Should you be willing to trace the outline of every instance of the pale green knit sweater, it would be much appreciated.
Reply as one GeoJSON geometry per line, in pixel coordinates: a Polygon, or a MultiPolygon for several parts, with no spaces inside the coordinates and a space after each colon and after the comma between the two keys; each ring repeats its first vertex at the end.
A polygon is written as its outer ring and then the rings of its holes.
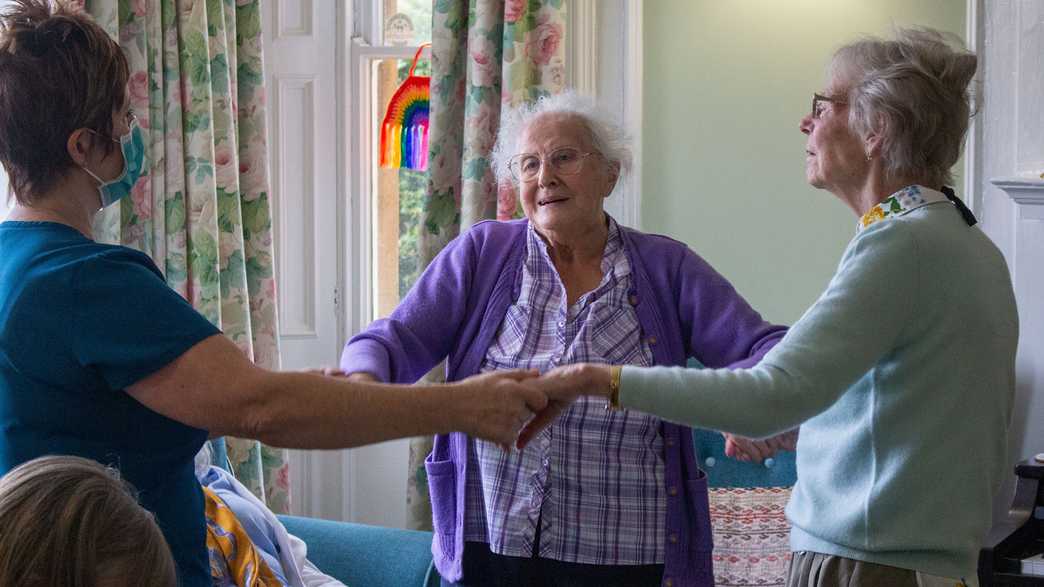
{"type": "Polygon", "coordinates": [[[1014,368],[1018,323],[1010,276],[1001,253],[979,229],[968,226],[948,201],[921,206],[871,225],[853,238],[828,289],[756,368],[735,371],[673,368],[623,368],[620,398],[622,405],[681,423],[757,437],[771,435],[801,425],[797,454],[798,481],[786,512],[792,525],[791,546],[794,551],[813,551],[957,578],[975,576],[978,549],[991,523],[991,504],[1001,480],[1011,472],[1007,458],[1007,436],[1014,391],[1014,368]]]}

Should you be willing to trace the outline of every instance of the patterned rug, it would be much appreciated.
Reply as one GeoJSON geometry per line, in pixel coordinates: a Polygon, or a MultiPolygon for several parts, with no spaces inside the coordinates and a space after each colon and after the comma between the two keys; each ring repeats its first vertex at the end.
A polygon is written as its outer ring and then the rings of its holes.
{"type": "Polygon", "coordinates": [[[716,585],[729,587],[784,586],[790,558],[789,541],[789,525],[785,517],[784,509],[791,492],[789,487],[770,488],[711,488],[709,497],[714,543],[713,561],[716,585]]]}

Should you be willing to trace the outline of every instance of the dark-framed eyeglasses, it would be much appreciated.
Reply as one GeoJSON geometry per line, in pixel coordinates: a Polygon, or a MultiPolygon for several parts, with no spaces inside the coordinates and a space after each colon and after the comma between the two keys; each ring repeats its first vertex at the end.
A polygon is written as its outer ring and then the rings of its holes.
{"type": "Polygon", "coordinates": [[[818,119],[821,117],[825,103],[831,103],[841,105],[847,104],[847,102],[843,99],[826,96],[818,93],[813,94],[811,114],[813,119],[818,119]]]}
{"type": "Polygon", "coordinates": [[[517,154],[508,161],[508,168],[515,180],[529,182],[537,178],[543,165],[548,164],[557,175],[575,175],[581,171],[584,160],[595,152],[583,152],[573,147],[562,147],[551,152],[545,156],[529,153],[517,154]]]}

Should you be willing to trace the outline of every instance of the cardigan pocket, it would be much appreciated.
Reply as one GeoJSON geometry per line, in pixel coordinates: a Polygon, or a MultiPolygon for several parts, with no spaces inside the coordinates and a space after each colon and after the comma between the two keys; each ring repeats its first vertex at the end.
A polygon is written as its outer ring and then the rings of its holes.
{"type": "Polygon", "coordinates": [[[433,524],[434,531],[438,539],[443,553],[450,558],[454,558],[455,554],[456,514],[456,472],[455,463],[451,460],[432,461],[432,454],[425,460],[425,468],[427,475],[432,506],[433,524]]]}
{"type": "Polygon", "coordinates": [[[705,474],[701,471],[699,477],[685,481],[689,499],[694,510],[698,514],[693,521],[695,531],[692,540],[691,551],[698,554],[697,568],[705,568],[710,566],[711,556],[713,549],[713,530],[709,514],[708,485],[708,480],[705,474]]]}

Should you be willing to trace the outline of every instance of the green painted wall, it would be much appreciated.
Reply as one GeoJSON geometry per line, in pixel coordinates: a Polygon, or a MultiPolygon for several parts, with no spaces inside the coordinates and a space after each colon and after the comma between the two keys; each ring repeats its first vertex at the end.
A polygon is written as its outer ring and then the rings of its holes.
{"type": "Polygon", "coordinates": [[[682,239],[720,271],[769,320],[790,324],[797,319],[825,287],[855,229],[856,216],[830,193],[809,187],[804,180],[804,135],[797,130],[800,119],[809,110],[812,93],[823,88],[825,68],[835,48],[863,33],[886,35],[894,25],[921,24],[964,35],[966,0],[645,0],[642,184],[642,229],[682,239]]]}

